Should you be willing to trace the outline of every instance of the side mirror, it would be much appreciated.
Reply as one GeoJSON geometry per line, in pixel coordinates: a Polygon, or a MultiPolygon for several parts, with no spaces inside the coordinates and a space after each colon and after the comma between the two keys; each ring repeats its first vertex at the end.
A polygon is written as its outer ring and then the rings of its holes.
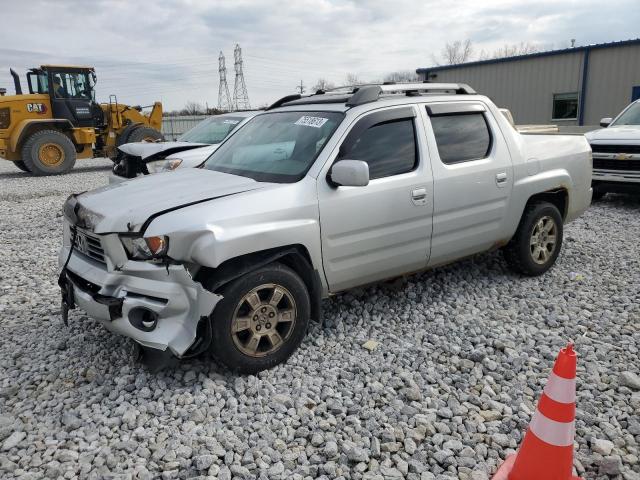
{"type": "Polygon", "coordinates": [[[605,128],[609,126],[611,124],[612,120],[612,118],[610,117],[605,117],[600,120],[600,126],[605,128]]]}
{"type": "Polygon", "coordinates": [[[330,175],[331,177],[331,181],[339,186],[367,186],[369,182],[369,168],[366,162],[359,160],[339,160],[332,166],[330,175]]]}

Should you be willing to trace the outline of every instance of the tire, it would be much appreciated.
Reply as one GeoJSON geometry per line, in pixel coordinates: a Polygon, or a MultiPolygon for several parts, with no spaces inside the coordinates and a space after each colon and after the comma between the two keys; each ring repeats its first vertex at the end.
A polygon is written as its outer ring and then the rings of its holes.
{"type": "Polygon", "coordinates": [[[40,130],[31,135],[22,146],[22,161],[27,169],[34,175],[38,176],[62,174],[71,170],[75,164],[77,156],[74,144],[67,136],[60,132],[55,130],[40,130]]]}
{"type": "Polygon", "coordinates": [[[30,171],[22,160],[17,160],[19,161],[14,161],[15,166],[24,172],[30,173],[30,171]]]}
{"type": "Polygon", "coordinates": [[[563,231],[563,221],[560,213],[556,206],[547,202],[536,202],[527,206],[521,220],[515,235],[503,251],[506,260],[511,269],[519,273],[529,276],[537,276],[543,274],[553,266],[562,247],[563,231]],[[552,239],[555,240],[551,247],[552,239]]]}
{"type": "Polygon", "coordinates": [[[310,297],[304,282],[293,270],[279,263],[273,263],[246,274],[227,285],[222,292],[223,299],[217,304],[210,318],[212,325],[212,338],[210,350],[213,357],[232,371],[247,374],[254,374],[273,367],[287,360],[301,343],[306,333],[310,316],[310,297]],[[283,295],[275,303],[269,304],[276,289],[283,295]],[[272,318],[285,318],[274,324],[272,318]],[[234,324],[239,327],[236,334],[233,330],[234,324]],[[254,308],[246,299],[251,297],[254,308]],[[236,322],[237,317],[245,321],[236,322]],[[276,338],[275,345],[271,339],[276,338]]]}
{"type": "Polygon", "coordinates": [[[158,131],[152,128],[140,126],[140,127],[134,129],[129,135],[125,143],[131,143],[148,141],[150,142],[160,140],[164,140],[163,135],[158,131]]]}

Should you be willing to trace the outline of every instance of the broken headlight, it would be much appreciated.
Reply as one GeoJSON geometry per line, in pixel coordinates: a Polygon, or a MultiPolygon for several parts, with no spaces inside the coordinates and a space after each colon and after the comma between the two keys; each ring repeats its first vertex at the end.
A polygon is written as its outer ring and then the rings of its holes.
{"type": "Polygon", "coordinates": [[[163,257],[168,252],[169,240],[167,236],[138,237],[132,236],[122,236],[121,241],[130,258],[141,260],[146,260],[163,257]]]}
{"type": "Polygon", "coordinates": [[[150,173],[158,173],[168,171],[173,171],[182,163],[182,159],[168,159],[164,160],[154,161],[147,163],[147,168],[150,173]]]}

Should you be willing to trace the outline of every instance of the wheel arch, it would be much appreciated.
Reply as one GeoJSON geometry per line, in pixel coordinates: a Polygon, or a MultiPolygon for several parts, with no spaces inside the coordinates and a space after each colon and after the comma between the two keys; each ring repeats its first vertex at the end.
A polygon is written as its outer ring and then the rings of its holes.
{"type": "Polygon", "coordinates": [[[283,264],[290,268],[299,275],[307,287],[311,302],[311,319],[321,322],[322,316],[321,306],[322,294],[322,285],[319,272],[313,268],[310,254],[305,246],[298,244],[294,244],[250,253],[226,260],[217,267],[202,267],[198,272],[195,279],[203,284],[208,290],[215,293],[230,282],[246,274],[271,263],[278,262],[283,264]]]}
{"type": "Polygon", "coordinates": [[[38,131],[48,129],[57,130],[67,134],[72,142],[76,145],[72,135],[68,135],[68,132],[73,131],[73,126],[69,120],[63,119],[27,119],[18,123],[11,136],[9,147],[11,152],[16,152],[32,134],[38,131]]]}
{"type": "Polygon", "coordinates": [[[564,222],[568,212],[568,208],[569,198],[568,189],[564,187],[558,187],[553,189],[552,189],[532,195],[527,201],[523,213],[529,206],[535,202],[545,201],[554,205],[559,211],[564,222]]]}

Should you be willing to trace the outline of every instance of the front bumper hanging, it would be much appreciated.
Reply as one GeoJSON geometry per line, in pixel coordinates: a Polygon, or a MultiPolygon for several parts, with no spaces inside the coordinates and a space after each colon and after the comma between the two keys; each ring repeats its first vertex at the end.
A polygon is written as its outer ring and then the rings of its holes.
{"type": "Polygon", "coordinates": [[[63,320],[67,321],[68,311],[74,308],[79,308],[102,323],[108,330],[131,338],[143,347],[164,351],[169,351],[178,357],[184,356],[195,343],[198,335],[198,325],[203,317],[208,317],[222,297],[206,290],[202,285],[194,280],[183,265],[160,265],[142,261],[128,261],[117,271],[110,271],[66,245],[60,252],[59,263],[63,266],[58,281],[61,291],[63,320]]]}

